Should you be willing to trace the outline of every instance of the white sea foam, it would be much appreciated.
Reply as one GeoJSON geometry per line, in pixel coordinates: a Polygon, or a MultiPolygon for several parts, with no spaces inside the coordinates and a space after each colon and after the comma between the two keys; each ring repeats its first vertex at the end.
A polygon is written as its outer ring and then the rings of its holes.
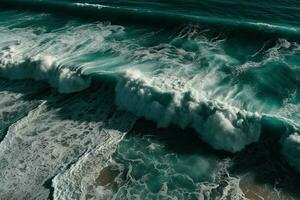
{"type": "Polygon", "coordinates": [[[5,135],[8,127],[16,121],[27,115],[29,111],[33,110],[33,109],[39,105],[40,101],[36,99],[28,100],[28,96],[29,97],[37,93],[43,89],[43,87],[39,85],[35,84],[36,85],[29,84],[23,83],[25,82],[16,83],[12,86],[7,84],[7,80],[0,80],[0,138],[2,139],[5,135]]]}
{"type": "Polygon", "coordinates": [[[107,7],[112,7],[110,6],[109,6],[98,4],[82,3],[74,3],[74,5],[81,7],[90,7],[100,9],[107,7]]]}
{"type": "Polygon", "coordinates": [[[86,93],[81,95],[75,95],[75,98],[62,99],[60,96],[52,96],[42,102],[37,108],[33,110],[27,115],[10,126],[4,139],[0,144],[0,183],[0,199],[47,199],[49,194],[49,190],[43,186],[45,182],[59,173],[66,170],[71,163],[75,162],[83,155],[91,149],[95,149],[98,145],[107,143],[107,152],[109,152],[109,148],[116,139],[120,139],[123,133],[127,131],[136,118],[131,115],[120,111],[114,113],[113,95],[112,91],[104,87],[97,90],[102,93],[99,95],[95,92],[86,93]]]}
{"type": "Polygon", "coordinates": [[[127,113],[117,112],[115,114],[109,122],[113,128],[108,127],[104,128],[100,131],[101,139],[97,145],[91,150],[84,155],[73,165],[67,170],[59,174],[53,179],[54,195],[54,199],[61,199],[59,200],[67,199],[71,196],[76,199],[85,199],[86,196],[92,196],[97,199],[109,199],[108,196],[111,196],[111,191],[102,186],[96,180],[100,173],[102,169],[109,165],[111,161],[111,156],[115,151],[119,142],[120,142],[125,135],[126,131],[130,130],[130,129],[135,121],[135,117],[127,113]]]}
{"type": "Polygon", "coordinates": [[[182,128],[190,127],[196,130],[200,137],[216,149],[224,150],[232,152],[236,152],[242,150],[248,144],[258,141],[260,134],[260,120],[261,116],[257,113],[253,113],[241,110],[221,102],[210,100],[196,91],[176,92],[178,91],[165,91],[160,88],[153,86],[150,79],[136,71],[126,71],[120,75],[116,88],[116,104],[121,108],[148,119],[157,122],[158,126],[165,127],[171,124],[176,124],[182,128]]]}
{"type": "Polygon", "coordinates": [[[247,200],[247,199],[244,194],[240,187],[240,178],[232,176],[229,175],[228,169],[232,163],[230,163],[230,160],[224,160],[218,163],[218,167],[215,174],[214,175],[214,181],[212,182],[204,182],[199,184],[199,189],[200,193],[199,198],[201,200],[207,200],[205,199],[213,200],[217,199],[224,200],[228,199],[243,200],[247,200]],[[216,192],[216,191],[220,191],[221,192],[216,192]]]}
{"type": "Polygon", "coordinates": [[[84,76],[81,72],[83,65],[87,64],[85,61],[86,57],[93,55],[96,51],[105,51],[112,47],[104,42],[106,37],[108,37],[112,34],[118,34],[123,32],[122,27],[108,24],[95,23],[79,26],[75,26],[68,24],[61,28],[52,32],[47,32],[42,28],[28,28],[14,29],[9,29],[6,27],[0,27],[0,75],[13,80],[20,79],[27,79],[42,80],[47,82],[52,86],[56,88],[62,93],[69,93],[83,90],[90,86],[90,77],[84,76]],[[41,34],[36,32],[43,32],[41,34]]]}
{"type": "Polygon", "coordinates": [[[200,138],[209,144],[215,149],[236,152],[240,151],[250,144],[259,140],[261,132],[261,127],[264,119],[271,120],[279,120],[286,127],[286,131],[281,133],[282,153],[290,164],[300,172],[300,159],[299,154],[300,146],[299,125],[292,120],[279,115],[273,115],[261,113],[254,113],[246,111],[217,100],[209,99],[198,91],[188,88],[191,90],[174,90],[164,89],[156,86],[157,79],[151,79],[138,71],[134,70],[127,70],[119,74],[118,82],[116,86],[116,95],[115,99],[116,103],[120,108],[133,113],[136,115],[156,122],[159,127],[166,127],[171,124],[175,124],[182,128],[192,128],[199,134],[200,138]]]}
{"type": "Polygon", "coordinates": [[[83,77],[79,72],[77,73],[69,68],[63,66],[58,63],[54,57],[50,56],[42,56],[41,55],[31,58],[27,58],[24,60],[14,60],[13,56],[8,59],[4,59],[0,61],[0,72],[2,76],[10,78],[12,80],[23,79],[27,79],[42,80],[47,82],[53,87],[57,88],[59,92],[64,93],[69,93],[73,92],[80,91],[89,87],[91,81],[89,77],[83,77]]]}

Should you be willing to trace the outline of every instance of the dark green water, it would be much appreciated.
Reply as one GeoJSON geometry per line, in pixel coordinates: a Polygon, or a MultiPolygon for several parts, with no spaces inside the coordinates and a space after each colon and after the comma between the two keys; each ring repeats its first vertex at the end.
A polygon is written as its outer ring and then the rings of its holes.
{"type": "Polygon", "coordinates": [[[0,199],[205,199],[300,199],[300,194],[296,188],[300,180],[300,140],[299,131],[300,109],[300,2],[269,0],[261,2],[252,1],[210,0],[201,1],[191,0],[120,1],[22,0],[1,0],[0,5],[0,149],[0,199]]]}

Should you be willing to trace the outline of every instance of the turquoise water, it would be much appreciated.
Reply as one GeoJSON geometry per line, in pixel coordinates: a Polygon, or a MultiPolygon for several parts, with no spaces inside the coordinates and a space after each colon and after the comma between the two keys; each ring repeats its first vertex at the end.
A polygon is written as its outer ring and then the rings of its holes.
{"type": "Polygon", "coordinates": [[[300,138],[299,134],[300,106],[300,40],[300,3],[296,1],[285,1],[269,0],[264,2],[219,0],[198,1],[194,0],[117,1],[25,0],[1,0],[0,5],[0,153],[0,199],[248,199],[300,199],[296,186],[300,180],[300,138]]]}

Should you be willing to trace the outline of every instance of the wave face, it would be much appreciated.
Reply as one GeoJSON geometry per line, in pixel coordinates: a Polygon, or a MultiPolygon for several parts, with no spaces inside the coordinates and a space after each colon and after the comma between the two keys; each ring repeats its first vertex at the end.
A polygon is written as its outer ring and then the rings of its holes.
{"type": "Polygon", "coordinates": [[[2,0],[0,4],[0,193],[0,199],[175,199],[245,199],[260,198],[299,199],[300,194],[294,186],[300,183],[300,174],[300,89],[300,5],[298,1],[284,1],[270,0],[258,3],[248,1],[212,0],[199,1],[191,0],[121,1],[19,0],[2,0]]]}

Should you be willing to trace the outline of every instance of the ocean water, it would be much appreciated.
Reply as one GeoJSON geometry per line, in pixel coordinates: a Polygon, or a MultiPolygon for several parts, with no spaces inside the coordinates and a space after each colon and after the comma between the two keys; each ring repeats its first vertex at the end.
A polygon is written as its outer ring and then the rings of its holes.
{"type": "Polygon", "coordinates": [[[0,0],[0,199],[82,199],[107,199],[176,200],[281,199],[300,199],[300,87],[300,1],[266,0],[261,2],[241,0],[158,0],[148,1],[120,0],[114,1],[100,0],[0,0]]]}

